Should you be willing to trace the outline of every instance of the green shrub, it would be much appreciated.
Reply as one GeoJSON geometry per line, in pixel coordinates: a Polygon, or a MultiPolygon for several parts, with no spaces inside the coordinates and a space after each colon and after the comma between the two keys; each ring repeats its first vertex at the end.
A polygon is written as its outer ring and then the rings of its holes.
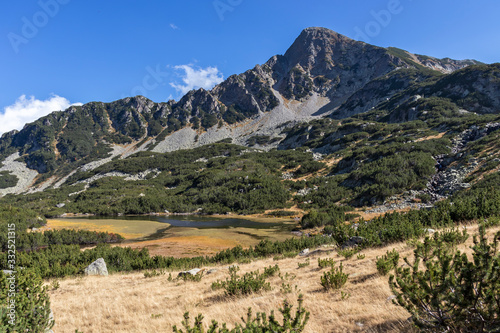
{"type": "Polygon", "coordinates": [[[352,248],[339,249],[338,252],[338,254],[345,257],[347,259],[351,258],[352,256],[358,252],[358,249],[354,247],[350,247],[352,248]]]}
{"type": "Polygon", "coordinates": [[[54,321],[51,317],[50,302],[47,286],[43,286],[42,278],[33,271],[28,269],[22,269],[9,276],[0,271],[0,332],[30,332],[37,333],[42,332],[53,327],[54,321]],[[11,291],[10,285],[14,282],[16,292],[11,291]],[[11,311],[8,307],[15,303],[15,309],[11,311]],[[15,280],[10,279],[15,278],[15,280]]]}
{"type": "Polygon", "coordinates": [[[301,268],[306,267],[310,265],[310,262],[309,257],[305,262],[301,263],[298,263],[298,268],[301,268]]]}
{"type": "Polygon", "coordinates": [[[465,242],[469,237],[469,236],[465,228],[460,232],[458,228],[451,228],[453,229],[444,230],[436,232],[432,235],[433,240],[437,245],[442,243],[452,247],[456,247],[457,245],[465,242]]]}
{"type": "MultiPolygon", "coordinates": [[[[290,283],[282,282],[282,284],[280,290],[281,293],[286,294],[291,293],[293,290],[292,285],[291,287],[290,283]]],[[[298,287],[296,284],[295,287],[296,291],[298,288],[298,287]]]]}
{"type": "Polygon", "coordinates": [[[7,171],[1,171],[0,174],[0,189],[8,188],[11,187],[15,186],[18,182],[18,177],[12,174],[11,174],[7,171]]]}
{"type": "MultiPolygon", "coordinates": [[[[265,281],[267,276],[265,274],[261,274],[257,271],[249,272],[240,277],[237,273],[239,270],[239,266],[231,266],[229,270],[230,277],[224,281],[217,281],[212,284],[212,289],[215,290],[223,288],[227,296],[231,296],[246,295],[257,292],[263,290],[270,290],[271,288],[270,283],[265,281]]],[[[269,275],[271,271],[276,272],[272,267],[268,273],[269,275]]]]}
{"type": "Polygon", "coordinates": [[[59,289],[60,285],[60,282],[57,280],[53,280],[51,284],[51,286],[50,284],[52,290],[56,290],[59,289]]]}
{"type": "Polygon", "coordinates": [[[161,269],[157,271],[158,270],[153,269],[152,271],[148,271],[144,273],[144,277],[147,278],[157,277],[158,276],[165,275],[165,271],[161,269]]]}
{"type": "Polygon", "coordinates": [[[439,332],[498,332],[500,328],[500,254],[498,250],[498,243],[500,239],[500,232],[495,235],[493,242],[487,240],[484,226],[480,226],[479,237],[475,236],[472,256],[473,260],[469,261],[467,255],[449,246],[440,238],[436,240],[428,237],[414,249],[414,258],[412,263],[405,257],[406,267],[398,267],[395,272],[395,276],[391,275],[389,282],[391,288],[397,297],[395,303],[403,307],[412,314],[413,321],[422,331],[439,332]]]}
{"type": "Polygon", "coordinates": [[[489,228],[493,227],[500,226],[500,217],[498,216],[493,216],[487,219],[484,219],[484,221],[480,223],[486,227],[484,228],[489,228]]]}
{"type": "Polygon", "coordinates": [[[339,289],[346,284],[349,275],[343,272],[342,262],[339,267],[336,268],[332,267],[329,271],[325,272],[321,278],[321,284],[325,290],[335,289],[339,289]]]}
{"type": "Polygon", "coordinates": [[[249,258],[241,258],[237,260],[237,263],[241,265],[244,264],[248,264],[252,262],[253,261],[249,258]]]}
{"type": "Polygon", "coordinates": [[[273,260],[276,261],[285,259],[290,258],[295,258],[298,254],[300,252],[294,251],[290,252],[286,252],[279,255],[273,257],[273,260]]]}
{"type": "Polygon", "coordinates": [[[289,217],[297,215],[297,212],[292,211],[278,210],[279,211],[274,211],[264,214],[268,216],[279,217],[289,217]]]}
{"type": "Polygon", "coordinates": [[[348,299],[351,295],[352,294],[342,291],[341,292],[341,299],[344,300],[348,299]]]}
{"type": "Polygon", "coordinates": [[[274,276],[280,272],[280,269],[278,265],[276,264],[277,265],[265,267],[264,270],[263,274],[262,274],[265,278],[269,277],[274,276]]]}
{"type": "Polygon", "coordinates": [[[394,249],[391,251],[387,251],[386,254],[381,257],[377,257],[376,266],[379,273],[379,274],[384,275],[388,274],[391,270],[398,266],[399,258],[399,253],[394,249]]]}
{"type": "Polygon", "coordinates": [[[318,258],[318,266],[319,268],[332,267],[332,269],[335,265],[336,264],[333,258],[326,258],[324,259],[318,258]]]}
{"type": "Polygon", "coordinates": [[[203,325],[204,316],[200,314],[195,318],[193,327],[191,325],[188,311],[184,315],[184,319],[182,323],[184,330],[178,329],[175,324],[172,331],[175,333],[261,333],[269,332],[284,333],[299,333],[303,331],[309,319],[310,313],[303,308],[303,296],[299,294],[298,302],[298,306],[294,317],[291,312],[293,306],[288,303],[285,299],[283,307],[278,310],[283,315],[283,323],[278,322],[272,310],[269,316],[264,313],[257,313],[254,318],[250,307],[248,310],[246,320],[242,318],[243,324],[237,324],[233,329],[229,330],[226,323],[219,324],[214,319],[206,332],[203,325]]]}

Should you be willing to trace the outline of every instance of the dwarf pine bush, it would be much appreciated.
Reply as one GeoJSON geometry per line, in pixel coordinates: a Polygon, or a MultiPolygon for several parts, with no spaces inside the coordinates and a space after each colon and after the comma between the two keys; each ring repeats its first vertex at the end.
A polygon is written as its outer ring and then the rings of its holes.
{"type": "Polygon", "coordinates": [[[335,260],[334,262],[333,258],[326,258],[324,259],[318,258],[318,267],[321,268],[330,267],[334,267],[335,265],[335,260]]]}
{"type": "Polygon", "coordinates": [[[385,276],[387,274],[398,265],[399,259],[399,253],[394,249],[391,251],[387,251],[386,254],[381,257],[377,257],[376,265],[378,273],[385,276]]]}
{"type": "Polygon", "coordinates": [[[242,318],[243,324],[237,324],[233,329],[229,330],[226,323],[219,324],[216,320],[212,320],[208,330],[204,330],[203,321],[204,317],[201,313],[195,318],[193,327],[191,325],[188,311],[184,315],[184,320],[181,322],[184,329],[179,329],[174,324],[173,331],[175,333],[261,333],[265,332],[288,333],[299,333],[303,331],[309,319],[310,313],[303,308],[303,296],[299,294],[298,303],[298,307],[293,317],[292,310],[293,306],[288,303],[285,299],[283,307],[278,310],[283,315],[283,323],[279,322],[276,318],[273,310],[269,316],[264,313],[257,313],[254,318],[251,307],[248,310],[246,319],[242,318]]]}
{"type": "Polygon", "coordinates": [[[260,274],[259,271],[255,271],[246,273],[242,276],[238,276],[239,267],[235,266],[230,267],[229,270],[230,277],[223,281],[217,281],[212,284],[212,290],[225,289],[225,293],[227,296],[246,295],[263,290],[270,290],[271,288],[270,283],[265,281],[269,274],[275,274],[280,269],[277,265],[269,267],[267,273],[260,274]],[[278,267],[278,269],[274,268],[278,267]]]}
{"type": "Polygon", "coordinates": [[[397,297],[395,302],[409,311],[412,315],[413,321],[422,331],[435,332],[500,332],[500,254],[498,250],[498,243],[500,239],[500,232],[496,234],[492,243],[487,240],[484,226],[480,226],[479,235],[474,237],[474,244],[471,262],[465,254],[448,245],[443,237],[428,237],[414,249],[414,258],[412,263],[405,257],[406,267],[397,267],[394,275],[390,275],[389,285],[397,297]]]}
{"type": "Polygon", "coordinates": [[[18,332],[37,333],[42,332],[53,327],[54,321],[50,315],[50,302],[47,290],[47,286],[43,287],[43,282],[41,277],[31,270],[26,269],[16,271],[13,275],[9,276],[0,271],[0,332],[18,332]],[[13,296],[10,286],[12,282],[16,287],[16,292],[13,296]],[[12,312],[9,307],[11,304],[15,304],[15,308],[12,312]],[[15,280],[10,279],[15,276],[15,280]]]}
{"type": "Polygon", "coordinates": [[[339,267],[336,268],[332,267],[329,271],[325,272],[321,278],[321,284],[325,290],[335,289],[339,289],[343,287],[346,283],[349,275],[343,272],[343,267],[342,262],[339,267]]]}

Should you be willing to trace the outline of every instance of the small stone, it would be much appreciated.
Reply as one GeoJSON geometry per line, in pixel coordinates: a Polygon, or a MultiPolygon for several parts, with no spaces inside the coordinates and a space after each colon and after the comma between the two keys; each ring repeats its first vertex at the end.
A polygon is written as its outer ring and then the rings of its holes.
{"type": "Polygon", "coordinates": [[[309,248],[307,248],[303,250],[298,254],[301,256],[306,256],[308,255],[310,251],[309,248]]]}
{"type": "Polygon", "coordinates": [[[212,274],[218,271],[217,269],[213,268],[207,271],[207,275],[212,274]]]}

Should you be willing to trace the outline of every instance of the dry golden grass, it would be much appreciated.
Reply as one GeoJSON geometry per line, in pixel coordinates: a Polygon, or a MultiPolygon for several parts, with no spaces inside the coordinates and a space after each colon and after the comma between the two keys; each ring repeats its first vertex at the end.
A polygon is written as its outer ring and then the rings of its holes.
{"type": "Polygon", "coordinates": [[[420,138],[415,140],[415,142],[420,142],[429,140],[434,139],[439,139],[443,137],[446,133],[447,132],[440,132],[439,134],[425,137],[420,138]]]}
{"type": "MultiPolygon", "coordinates": [[[[403,257],[412,255],[412,248],[405,243],[398,243],[387,246],[363,251],[365,259],[357,259],[356,255],[347,260],[340,256],[331,248],[322,248],[316,253],[310,255],[310,265],[299,269],[297,264],[305,262],[307,258],[299,257],[275,261],[268,259],[257,261],[239,266],[242,273],[278,264],[282,274],[288,273],[297,275],[295,279],[287,282],[301,290],[286,294],[281,293],[281,281],[279,277],[269,279],[274,290],[239,298],[228,298],[223,296],[223,290],[212,291],[210,287],[212,282],[225,279],[228,275],[228,267],[220,266],[214,274],[204,276],[201,282],[169,282],[166,275],[145,279],[142,271],[128,274],[115,274],[105,277],[88,277],[68,278],[60,281],[60,289],[50,291],[51,302],[56,321],[55,332],[73,332],[77,329],[85,333],[98,332],[171,332],[174,324],[180,325],[184,312],[189,311],[192,318],[201,312],[204,316],[206,325],[213,319],[227,323],[231,327],[245,315],[248,307],[252,307],[253,312],[277,310],[285,298],[291,300],[295,306],[298,293],[304,293],[304,307],[311,312],[311,317],[305,331],[310,333],[337,332],[395,332],[410,331],[405,322],[409,315],[404,309],[393,304],[388,298],[392,293],[387,283],[388,277],[380,276],[375,268],[376,257],[385,254],[387,250],[397,249],[403,257]],[[342,262],[346,273],[350,274],[348,284],[341,290],[350,294],[349,298],[342,300],[339,292],[324,292],[320,284],[320,277],[326,269],[320,270],[317,265],[317,257],[325,258],[329,257],[342,262]]],[[[477,231],[477,226],[468,226],[470,235],[477,231]]],[[[472,237],[460,248],[465,249],[472,244],[472,237]]],[[[500,228],[489,230],[490,236],[500,228]]],[[[175,278],[177,272],[171,272],[175,278]]]]}
{"type": "Polygon", "coordinates": [[[360,209],[357,209],[351,213],[357,214],[360,216],[355,219],[356,221],[362,218],[366,221],[368,221],[383,215],[392,213],[397,212],[407,212],[411,209],[408,207],[406,208],[400,209],[396,209],[388,210],[384,212],[376,212],[368,213],[360,209]]]}
{"type": "Polygon", "coordinates": [[[207,236],[192,236],[190,237],[171,237],[153,240],[142,241],[138,242],[117,244],[112,246],[129,247],[135,249],[147,248],[151,256],[158,255],[178,257],[190,257],[197,256],[212,255],[227,248],[231,248],[238,245],[238,242],[225,239],[214,238],[207,236]]]}

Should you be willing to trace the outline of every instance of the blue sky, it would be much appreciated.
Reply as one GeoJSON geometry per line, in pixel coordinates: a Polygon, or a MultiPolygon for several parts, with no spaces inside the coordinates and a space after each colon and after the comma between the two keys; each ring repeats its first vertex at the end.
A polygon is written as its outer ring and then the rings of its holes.
{"type": "Polygon", "coordinates": [[[452,0],[307,0],[197,0],[172,1],[164,0],[26,0],[7,2],[0,15],[0,133],[15,128],[55,109],[63,109],[72,103],[85,103],[91,101],[110,101],[133,95],[142,94],[157,102],[180,98],[186,90],[200,86],[209,87],[232,74],[239,73],[266,61],[275,54],[283,54],[303,29],[310,26],[322,26],[336,31],[347,36],[381,46],[394,46],[421,54],[459,59],[472,58],[488,63],[500,62],[500,2],[493,0],[474,1],[452,0]]]}

